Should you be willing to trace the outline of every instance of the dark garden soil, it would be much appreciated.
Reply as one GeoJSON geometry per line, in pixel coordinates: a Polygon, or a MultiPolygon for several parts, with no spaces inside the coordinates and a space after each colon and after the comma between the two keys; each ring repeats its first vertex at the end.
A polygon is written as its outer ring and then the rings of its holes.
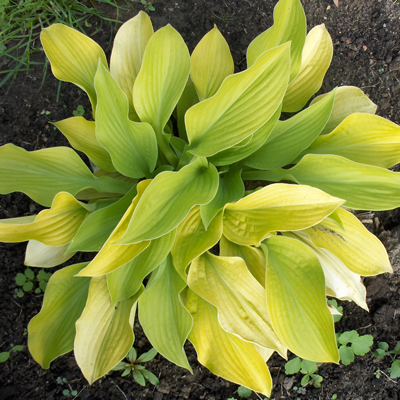
{"type": "MultiPolygon", "coordinates": [[[[330,91],[334,86],[351,85],[361,87],[379,107],[378,114],[400,124],[400,3],[393,0],[340,0],[339,7],[335,6],[332,0],[302,0],[307,16],[309,29],[324,22],[331,34],[334,46],[334,58],[321,92],[330,91]]],[[[71,353],[54,361],[49,370],[43,370],[31,357],[26,347],[23,351],[11,354],[10,359],[0,366],[0,399],[64,399],[63,390],[70,387],[78,392],[77,399],[153,399],[157,400],[186,399],[226,400],[231,397],[239,398],[236,385],[214,376],[197,363],[194,349],[188,344],[187,349],[194,374],[173,365],[159,355],[147,365],[160,379],[160,385],[143,388],[128,377],[121,378],[116,371],[89,386],[83,377],[71,353]],[[62,385],[57,383],[57,377],[64,377],[69,383],[62,385]]],[[[69,83],[63,83],[57,101],[58,81],[48,72],[41,90],[44,69],[38,67],[28,74],[20,73],[11,86],[0,88],[0,146],[10,142],[29,150],[68,145],[67,140],[55,130],[51,122],[70,117],[78,105],[82,105],[90,119],[90,106],[85,94],[69,83]]],[[[251,40],[271,25],[275,0],[153,0],[156,11],[150,14],[156,30],[169,22],[181,33],[191,52],[204,34],[216,23],[230,45],[237,71],[245,69],[245,51],[251,40]]],[[[374,338],[374,350],[379,341],[386,341],[392,349],[400,338],[400,213],[395,210],[390,212],[361,214],[360,218],[384,243],[388,250],[395,273],[366,279],[369,314],[351,303],[343,302],[344,316],[337,326],[338,332],[355,329],[361,334],[371,334],[374,338]]],[[[400,400],[400,382],[389,378],[390,357],[378,361],[371,352],[363,357],[357,357],[352,365],[322,365],[319,370],[324,379],[320,390],[307,386],[305,395],[293,389],[300,386],[301,374],[287,378],[284,373],[284,361],[275,355],[269,363],[275,386],[271,397],[277,399],[331,399],[335,393],[338,400],[348,399],[400,400]],[[382,373],[379,379],[373,373],[379,369],[382,373]]],[[[16,273],[24,271],[25,244],[0,244],[0,352],[9,350],[11,344],[27,344],[25,329],[30,319],[39,312],[43,296],[29,293],[22,298],[14,298],[16,273]]],[[[24,195],[18,193],[0,197],[0,218],[8,218],[37,213],[41,208],[24,195]]],[[[111,27],[104,24],[94,38],[110,54],[111,27]]],[[[140,354],[151,347],[137,325],[135,346],[140,354]]],[[[136,2],[134,7],[120,17],[126,21],[143,7],[136,2]]],[[[108,15],[115,18],[115,9],[104,8],[108,15]]],[[[43,61],[45,56],[37,54],[36,59],[43,61]]],[[[7,65],[0,59],[1,68],[7,69],[7,65]]],[[[70,263],[79,261],[79,254],[70,263]]]]}

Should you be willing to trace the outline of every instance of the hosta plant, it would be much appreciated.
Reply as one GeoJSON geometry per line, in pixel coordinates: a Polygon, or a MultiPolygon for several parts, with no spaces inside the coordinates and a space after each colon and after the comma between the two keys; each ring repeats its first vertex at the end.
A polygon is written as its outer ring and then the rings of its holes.
{"type": "Polygon", "coordinates": [[[332,57],[332,42],[324,25],[316,26],[307,35],[305,15],[299,0],[280,0],[274,11],[274,25],[252,41],[247,51],[247,69],[236,74],[228,45],[216,26],[204,36],[191,55],[179,33],[169,25],[154,32],[149,18],[143,11],[123,25],[117,34],[109,63],[101,47],[84,35],[59,23],[42,30],[41,41],[56,78],[75,83],[89,95],[93,110],[93,121],[77,116],[54,123],[75,149],[87,154],[92,169],[68,146],[29,152],[10,144],[0,147],[0,193],[23,192],[47,209],[36,215],[0,221],[0,240],[7,242],[28,241],[26,263],[31,266],[50,267],[62,264],[77,252],[98,252],[91,262],[73,264],[54,273],[48,283],[42,310],[28,325],[28,345],[33,358],[46,369],[55,358],[72,350],[83,373],[90,384],[106,374],[126,356],[134,341],[133,325],[138,309],[138,319],[152,346],[168,360],[191,371],[183,346],[188,339],[194,346],[200,363],[219,376],[269,396],[272,384],[266,361],[275,350],[285,358],[288,350],[309,361],[338,363],[339,358],[331,309],[327,303],[327,296],[353,301],[367,310],[365,289],[360,278],[392,271],[384,246],[355,217],[351,210],[387,210],[400,206],[400,175],[387,169],[400,161],[400,127],[374,114],[377,107],[356,87],[339,87],[308,102],[319,89],[332,57]]]}

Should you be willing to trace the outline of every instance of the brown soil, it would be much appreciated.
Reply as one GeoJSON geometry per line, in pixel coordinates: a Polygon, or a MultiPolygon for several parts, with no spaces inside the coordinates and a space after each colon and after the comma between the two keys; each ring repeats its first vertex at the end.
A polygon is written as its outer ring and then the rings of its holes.
{"type": "MultiPolygon", "coordinates": [[[[334,58],[321,92],[330,91],[334,86],[349,85],[361,87],[379,107],[378,114],[400,124],[400,44],[398,40],[400,32],[400,2],[393,0],[341,0],[337,8],[331,0],[303,0],[310,30],[315,25],[325,23],[334,42],[334,58]]],[[[57,377],[65,377],[72,388],[78,391],[77,399],[189,399],[226,400],[231,397],[239,398],[236,392],[237,386],[214,376],[197,363],[194,350],[187,344],[187,349],[194,374],[173,365],[159,355],[147,365],[160,379],[160,385],[143,388],[129,378],[122,378],[115,371],[89,387],[70,353],[53,362],[49,370],[44,370],[33,361],[27,349],[11,355],[10,359],[0,367],[0,399],[65,399],[62,391],[69,386],[57,384],[57,377]]],[[[0,89],[0,145],[10,142],[29,150],[68,144],[65,138],[55,130],[51,122],[70,117],[79,104],[86,110],[86,118],[90,117],[90,106],[85,94],[71,84],[63,83],[57,103],[58,81],[48,72],[40,91],[44,70],[38,68],[28,74],[20,73],[11,86],[0,89]]],[[[230,45],[237,71],[245,69],[245,51],[250,41],[272,24],[273,0],[227,0],[220,2],[209,0],[153,0],[156,11],[150,14],[156,30],[169,22],[181,33],[191,52],[204,34],[216,23],[230,45]]],[[[368,291],[369,314],[350,303],[342,303],[345,315],[337,325],[338,332],[355,329],[361,334],[371,334],[374,338],[374,350],[379,341],[386,341],[392,349],[400,338],[399,330],[400,308],[400,213],[395,210],[383,213],[370,213],[361,217],[370,229],[381,238],[388,249],[395,273],[364,280],[368,291]]],[[[347,399],[396,400],[400,398],[399,383],[388,378],[391,359],[378,360],[370,353],[349,365],[322,365],[319,370],[324,379],[321,389],[307,387],[304,395],[292,388],[300,385],[301,374],[291,378],[284,375],[284,360],[274,356],[269,364],[275,384],[272,396],[275,400],[288,398],[299,399],[331,399],[335,393],[338,400],[347,399]],[[379,369],[383,372],[378,380],[373,373],[379,369]]],[[[15,275],[23,271],[25,244],[0,244],[0,300],[1,304],[0,325],[0,352],[9,349],[11,343],[26,345],[25,329],[30,319],[39,312],[43,295],[27,294],[21,299],[14,299],[15,275]]],[[[22,194],[13,194],[0,197],[0,218],[8,218],[36,213],[40,207],[22,194]]],[[[110,27],[104,24],[94,39],[110,52],[110,27]]],[[[151,347],[139,328],[135,325],[136,335],[135,346],[140,354],[151,347]]],[[[138,12],[142,6],[135,3],[136,8],[122,14],[122,19],[126,20],[138,12]]],[[[104,8],[108,15],[115,18],[115,10],[104,8]]],[[[37,59],[43,61],[45,56],[38,54],[37,59]]]]}

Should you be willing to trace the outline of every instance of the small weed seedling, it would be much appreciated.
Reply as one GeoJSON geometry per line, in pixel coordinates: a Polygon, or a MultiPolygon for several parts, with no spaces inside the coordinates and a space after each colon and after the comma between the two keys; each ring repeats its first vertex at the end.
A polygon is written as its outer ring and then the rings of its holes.
{"type": "MultiPolygon", "coordinates": [[[[399,341],[393,350],[389,350],[389,345],[385,342],[379,342],[378,347],[373,353],[376,358],[382,359],[386,356],[390,356],[392,359],[392,363],[390,369],[390,378],[393,379],[400,377],[400,360],[394,358],[396,355],[400,355],[400,343],[399,341]]],[[[374,374],[378,380],[380,378],[382,371],[378,369],[374,374]]]]}
{"type": "MultiPolygon", "coordinates": [[[[145,11],[150,12],[148,11],[152,11],[154,12],[155,10],[154,5],[153,7],[152,2],[145,0],[140,0],[140,2],[144,7],[145,11]]],[[[139,0],[135,0],[138,2],[139,2],[139,0]]]]}
{"type": "Polygon", "coordinates": [[[300,371],[304,375],[301,381],[301,385],[304,387],[307,385],[312,384],[316,388],[321,387],[321,382],[323,381],[323,377],[317,374],[318,370],[318,366],[314,361],[303,360],[298,357],[296,357],[285,364],[285,371],[286,375],[291,375],[296,374],[300,371]]]}
{"type": "Polygon", "coordinates": [[[84,107],[82,105],[78,105],[76,109],[76,110],[73,111],[73,115],[76,116],[83,116],[85,113],[84,107]]]}
{"type": "Polygon", "coordinates": [[[143,353],[138,359],[136,350],[133,346],[126,356],[128,362],[121,361],[116,367],[112,368],[115,371],[123,370],[122,377],[129,375],[132,372],[133,377],[137,383],[138,383],[142,386],[146,385],[145,379],[147,379],[150,383],[154,385],[158,385],[159,381],[157,377],[151,372],[146,369],[140,364],[145,363],[153,359],[157,355],[157,351],[153,348],[146,353],[143,353]]]}
{"type": "Polygon", "coordinates": [[[13,346],[15,345],[11,344],[11,348],[9,351],[3,352],[0,353],[0,363],[2,363],[6,362],[9,358],[11,353],[14,352],[22,351],[24,348],[24,346],[23,345],[19,345],[13,346]]]}
{"type": "Polygon", "coordinates": [[[337,339],[337,343],[340,344],[339,351],[340,356],[340,360],[344,365],[348,365],[354,362],[354,355],[363,356],[370,351],[370,349],[373,343],[373,337],[370,335],[365,335],[359,336],[358,332],[354,330],[350,331],[347,331],[341,334],[340,333],[336,334],[337,339]]]}
{"type": "Polygon", "coordinates": [[[57,379],[57,383],[61,385],[65,385],[64,384],[68,385],[69,388],[68,389],[64,389],[62,392],[65,397],[73,397],[77,396],[78,392],[77,390],[73,390],[71,386],[65,377],[58,377],[57,379]]]}
{"type": "MultiPolygon", "coordinates": [[[[252,390],[245,387],[241,385],[241,386],[238,387],[237,393],[240,399],[241,398],[249,398],[253,392],[252,390]]],[[[257,397],[258,397],[262,400],[270,400],[266,397],[261,398],[256,392],[257,397]]],[[[231,397],[226,400],[237,400],[236,398],[232,397],[231,397]]]]}
{"type": "Polygon", "coordinates": [[[47,272],[42,269],[37,273],[36,278],[33,269],[27,268],[24,273],[18,273],[15,278],[16,284],[21,288],[16,288],[14,297],[22,298],[26,292],[30,292],[35,287],[34,283],[38,281],[38,286],[35,290],[35,294],[39,294],[45,291],[48,281],[52,274],[47,272]]]}

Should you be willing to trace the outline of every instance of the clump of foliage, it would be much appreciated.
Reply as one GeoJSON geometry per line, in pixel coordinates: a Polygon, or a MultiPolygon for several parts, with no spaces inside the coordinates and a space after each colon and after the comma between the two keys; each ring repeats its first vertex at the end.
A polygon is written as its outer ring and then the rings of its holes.
{"type": "Polygon", "coordinates": [[[57,383],[61,385],[67,385],[68,387],[68,389],[63,389],[62,394],[66,397],[74,397],[78,395],[78,391],[73,389],[72,388],[68,381],[65,377],[58,377],[57,379],[57,383]]]}
{"type": "Polygon", "coordinates": [[[298,357],[296,357],[288,361],[285,365],[285,371],[286,375],[291,375],[296,374],[300,372],[304,375],[301,380],[301,384],[303,387],[312,384],[316,388],[320,388],[323,377],[317,374],[318,370],[318,366],[317,366],[316,362],[311,361],[307,360],[303,360],[298,357]]]}
{"type": "Polygon", "coordinates": [[[45,291],[48,282],[52,274],[52,273],[46,271],[42,269],[38,272],[36,276],[33,270],[28,268],[22,273],[18,273],[15,278],[16,284],[21,287],[15,289],[15,297],[22,298],[26,292],[30,292],[34,287],[37,281],[38,285],[34,291],[37,295],[45,291]]]}
{"type": "Polygon", "coordinates": [[[299,0],[280,0],[274,11],[274,26],[254,39],[247,51],[247,70],[236,74],[228,44],[216,27],[206,34],[191,55],[180,34],[169,25],[154,32],[149,18],[143,11],[122,26],[115,39],[109,65],[103,50],[87,36],[59,23],[42,30],[41,39],[56,78],[76,84],[90,96],[94,122],[78,116],[55,123],[76,150],[84,152],[95,167],[92,172],[72,148],[60,147],[29,152],[10,143],[0,148],[0,194],[22,191],[47,208],[38,215],[0,221],[0,240],[7,242],[29,241],[26,257],[57,266],[77,252],[98,252],[93,261],[67,266],[52,275],[45,294],[43,308],[28,325],[28,345],[33,358],[46,369],[55,358],[72,350],[85,377],[91,384],[115,367],[126,355],[134,342],[133,325],[138,307],[138,319],[152,346],[168,360],[191,371],[183,346],[187,339],[195,346],[199,361],[217,375],[269,397],[273,383],[266,362],[274,350],[286,358],[288,349],[301,358],[320,363],[339,361],[332,315],[325,296],[354,301],[367,310],[365,288],[360,278],[392,271],[386,251],[378,239],[362,225],[350,210],[387,210],[400,206],[400,174],[387,169],[400,161],[400,127],[374,114],[377,107],[357,87],[339,87],[308,102],[319,89],[332,57],[332,41],[324,25],[315,26],[307,35],[305,15],[299,0]],[[247,182],[264,180],[262,189],[247,182]]]}
{"type": "MultiPolygon", "coordinates": [[[[379,342],[378,347],[373,353],[376,358],[381,359],[387,356],[391,356],[392,362],[390,369],[390,379],[400,378],[400,360],[394,358],[400,354],[400,342],[397,343],[393,350],[389,350],[389,345],[385,342],[379,342]]],[[[379,379],[380,375],[381,375],[381,371],[379,369],[375,372],[375,376],[379,379]]]]}
{"type": "Polygon", "coordinates": [[[364,335],[360,336],[357,331],[353,330],[336,335],[338,344],[340,344],[339,349],[340,360],[344,365],[348,365],[354,362],[354,355],[363,356],[369,352],[371,347],[373,344],[373,337],[370,335],[364,335]]]}

